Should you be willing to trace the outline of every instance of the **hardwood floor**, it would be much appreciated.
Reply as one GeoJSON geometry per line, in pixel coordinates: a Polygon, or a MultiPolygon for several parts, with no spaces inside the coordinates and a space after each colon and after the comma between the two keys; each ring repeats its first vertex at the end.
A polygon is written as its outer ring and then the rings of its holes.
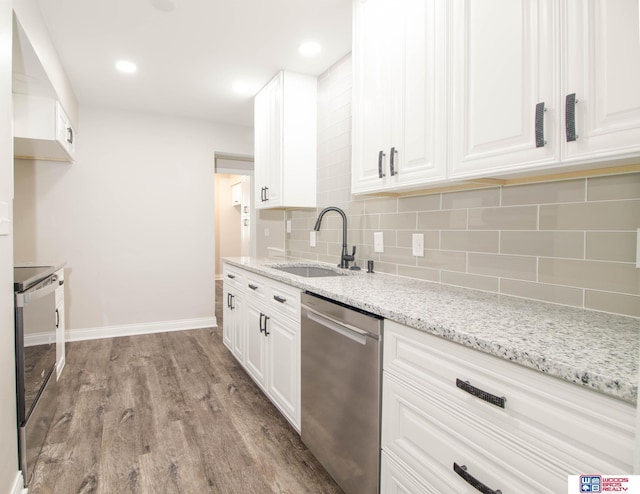
{"type": "Polygon", "coordinates": [[[277,493],[338,493],[342,492],[302,443],[298,435],[250,379],[222,344],[221,329],[202,329],[188,331],[70,343],[67,348],[67,363],[61,378],[58,410],[35,469],[29,493],[90,493],[218,493],[222,494],[277,493]]]}

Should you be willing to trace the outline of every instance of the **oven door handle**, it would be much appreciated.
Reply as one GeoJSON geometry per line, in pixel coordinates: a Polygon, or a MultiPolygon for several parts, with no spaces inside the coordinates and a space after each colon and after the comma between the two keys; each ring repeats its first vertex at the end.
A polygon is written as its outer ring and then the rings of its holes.
{"type": "Polygon", "coordinates": [[[307,318],[322,326],[350,339],[362,345],[365,345],[367,336],[372,336],[367,332],[350,325],[338,321],[326,315],[318,313],[306,307],[307,314],[307,318]]]}
{"type": "Polygon", "coordinates": [[[56,283],[50,283],[41,288],[35,290],[17,294],[17,306],[22,307],[28,303],[45,297],[55,292],[59,285],[56,283]],[[20,303],[22,300],[22,304],[20,303]]]}

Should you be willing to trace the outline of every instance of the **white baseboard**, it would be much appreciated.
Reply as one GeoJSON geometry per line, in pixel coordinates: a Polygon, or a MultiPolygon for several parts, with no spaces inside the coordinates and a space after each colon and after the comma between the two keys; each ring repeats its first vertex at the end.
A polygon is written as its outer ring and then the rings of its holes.
{"type": "Polygon", "coordinates": [[[17,471],[14,482],[9,494],[27,494],[28,490],[24,486],[24,481],[23,476],[21,471],[17,471]]]}
{"type": "Polygon", "coordinates": [[[66,341],[71,342],[98,339],[147,334],[213,327],[218,327],[215,315],[214,317],[167,321],[113,326],[81,329],[70,329],[66,330],[66,341]]]}

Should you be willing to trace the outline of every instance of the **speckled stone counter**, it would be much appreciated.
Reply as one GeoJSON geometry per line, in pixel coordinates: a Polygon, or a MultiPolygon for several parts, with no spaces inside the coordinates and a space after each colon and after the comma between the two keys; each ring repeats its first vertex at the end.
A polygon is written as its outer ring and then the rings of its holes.
{"type": "Polygon", "coordinates": [[[383,274],[349,271],[343,276],[311,278],[297,276],[272,268],[285,265],[334,266],[297,260],[273,260],[246,258],[224,258],[225,262],[265,276],[371,312],[395,321],[548,374],[604,393],[632,403],[636,402],[640,340],[640,319],[584,310],[383,274]]]}

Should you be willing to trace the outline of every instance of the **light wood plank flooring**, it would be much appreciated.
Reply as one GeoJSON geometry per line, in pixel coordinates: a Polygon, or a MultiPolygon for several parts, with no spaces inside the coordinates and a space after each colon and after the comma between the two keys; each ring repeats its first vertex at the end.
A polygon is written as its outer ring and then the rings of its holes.
{"type": "Polygon", "coordinates": [[[337,493],[342,492],[302,443],[297,434],[254,384],[222,344],[221,329],[203,329],[178,332],[70,343],[67,348],[67,363],[61,379],[58,410],[35,469],[29,492],[62,494],[83,493],[219,493],[223,494],[276,493],[337,493]]]}

